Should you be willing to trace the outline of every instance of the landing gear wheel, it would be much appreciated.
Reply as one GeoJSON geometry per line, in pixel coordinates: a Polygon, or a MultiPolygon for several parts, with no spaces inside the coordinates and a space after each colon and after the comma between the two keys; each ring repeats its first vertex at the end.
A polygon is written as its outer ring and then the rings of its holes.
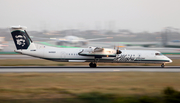
{"type": "Polygon", "coordinates": [[[162,64],[161,67],[164,68],[165,66],[165,64],[162,64]]]}
{"type": "Polygon", "coordinates": [[[96,68],[97,66],[95,62],[93,65],[93,68],[96,68]]]}
{"type": "Polygon", "coordinates": [[[92,62],[88,65],[91,67],[93,67],[93,63],[92,62]]]}
{"type": "Polygon", "coordinates": [[[92,63],[92,62],[88,65],[93,68],[97,67],[96,63],[92,63]]]}

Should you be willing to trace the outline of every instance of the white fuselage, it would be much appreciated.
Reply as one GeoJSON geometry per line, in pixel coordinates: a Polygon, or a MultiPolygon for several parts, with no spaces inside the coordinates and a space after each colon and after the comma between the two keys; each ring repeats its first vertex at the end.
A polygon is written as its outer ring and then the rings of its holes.
{"type": "Polygon", "coordinates": [[[104,49],[103,52],[86,52],[87,56],[85,55],[79,55],[79,52],[83,51],[81,50],[86,50],[90,48],[59,48],[44,46],[40,45],[36,45],[36,47],[37,49],[17,50],[15,51],[22,54],[23,54],[32,56],[44,59],[56,61],[65,62],[94,62],[94,60],[98,60],[96,61],[101,62],[120,63],[169,63],[173,61],[167,57],[163,55],[159,52],[158,51],[140,50],[121,50],[122,53],[120,54],[115,54],[115,51],[117,50],[111,49],[104,49]]]}

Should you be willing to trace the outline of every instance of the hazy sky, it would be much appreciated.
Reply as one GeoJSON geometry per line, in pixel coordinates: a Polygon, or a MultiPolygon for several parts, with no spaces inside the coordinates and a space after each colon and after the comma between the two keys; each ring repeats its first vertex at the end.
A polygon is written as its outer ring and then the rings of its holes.
{"type": "Polygon", "coordinates": [[[28,30],[39,30],[46,29],[51,30],[74,29],[111,29],[115,30],[120,29],[128,29],[134,32],[147,31],[152,32],[161,30],[165,27],[169,26],[177,28],[180,28],[180,0],[0,0],[0,28],[3,27],[3,28],[14,25],[23,25],[28,27],[28,30]]]}

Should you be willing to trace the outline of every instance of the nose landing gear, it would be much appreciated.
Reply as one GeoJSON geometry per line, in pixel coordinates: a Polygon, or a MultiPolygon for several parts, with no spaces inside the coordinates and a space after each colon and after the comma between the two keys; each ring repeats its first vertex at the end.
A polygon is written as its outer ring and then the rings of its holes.
{"type": "Polygon", "coordinates": [[[165,66],[164,62],[161,66],[163,69],[165,66]]]}

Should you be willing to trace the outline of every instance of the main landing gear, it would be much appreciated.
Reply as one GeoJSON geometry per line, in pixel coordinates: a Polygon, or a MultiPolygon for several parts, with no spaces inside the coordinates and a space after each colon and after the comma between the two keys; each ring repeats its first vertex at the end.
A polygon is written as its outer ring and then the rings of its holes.
{"type": "Polygon", "coordinates": [[[96,64],[99,60],[99,58],[95,58],[93,63],[92,61],[89,65],[91,68],[96,68],[97,66],[97,64],[96,64]]]}
{"type": "Polygon", "coordinates": [[[92,62],[88,65],[92,68],[96,68],[97,66],[97,64],[92,62]]]}
{"type": "Polygon", "coordinates": [[[164,62],[162,65],[161,63],[161,67],[164,68],[165,66],[164,62]]]}

